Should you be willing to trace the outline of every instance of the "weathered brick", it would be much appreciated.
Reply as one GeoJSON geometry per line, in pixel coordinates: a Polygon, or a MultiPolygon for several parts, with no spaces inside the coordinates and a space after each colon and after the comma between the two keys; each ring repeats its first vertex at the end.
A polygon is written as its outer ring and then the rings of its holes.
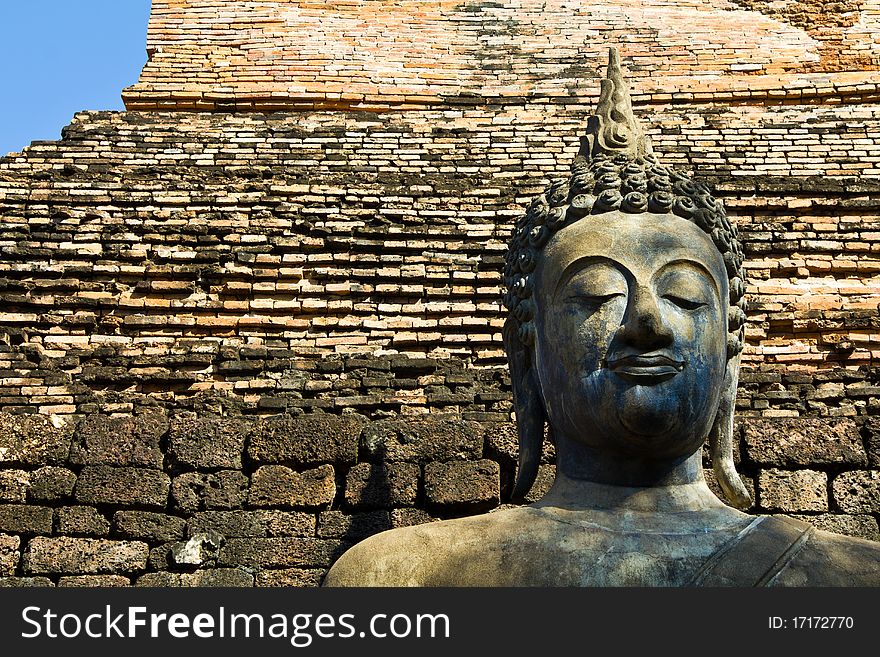
{"type": "Polygon", "coordinates": [[[47,507],[26,505],[0,505],[0,532],[24,534],[51,534],[53,509],[47,507]]]}
{"type": "Polygon", "coordinates": [[[760,471],[758,478],[759,498],[761,507],[770,511],[794,512],[813,511],[828,511],[828,496],[827,492],[828,478],[826,473],[807,470],[794,471],[774,470],[760,471]]]}
{"type": "Polygon", "coordinates": [[[172,417],[169,435],[169,457],[176,466],[199,469],[223,468],[239,470],[242,466],[242,456],[246,442],[254,431],[255,421],[249,418],[237,417],[199,417],[195,412],[177,413],[172,417]]]}
{"type": "Polygon", "coordinates": [[[425,468],[425,491],[429,508],[446,511],[463,509],[478,510],[486,510],[498,504],[500,500],[500,470],[497,462],[486,460],[472,462],[429,463],[425,468]]]}
{"type": "Polygon", "coordinates": [[[109,534],[110,524],[105,517],[98,512],[95,508],[86,506],[79,506],[75,507],[63,507],[55,510],[55,521],[56,533],[64,535],[77,536],[105,537],[109,534]]]}
{"type": "Polygon", "coordinates": [[[742,423],[747,453],[750,458],[759,465],[778,467],[810,466],[840,464],[863,466],[867,464],[867,457],[855,422],[849,419],[778,418],[770,419],[756,418],[742,423]]]}
{"type": "Polygon", "coordinates": [[[869,471],[853,471],[841,473],[833,479],[832,484],[833,499],[843,512],[852,514],[875,513],[880,513],[880,471],[871,470],[869,471]]]}
{"type": "MultiPolygon", "coordinates": [[[[366,104],[388,112],[401,102],[442,104],[446,110],[465,107],[469,116],[489,101],[511,96],[520,103],[538,86],[550,107],[582,86],[581,78],[597,68],[596,52],[609,41],[628,45],[622,34],[638,39],[636,75],[652,76],[651,90],[644,92],[657,104],[674,98],[698,117],[702,111],[691,99],[763,96],[773,106],[808,84],[809,92],[822,84],[829,95],[849,81],[826,74],[813,81],[810,72],[861,71],[871,66],[874,42],[871,22],[857,20],[862,5],[849,1],[830,7],[803,3],[783,7],[746,3],[738,6],[736,17],[728,17],[713,4],[687,6],[687,15],[661,13],[654,5],[640,5],[624,13],[610,12],[597,23],[596,12],[582,12],[565,3],[512,2],[503,6],[515,17],[508,29],[498,29],[499,13],[487,11],[493,5],[442,5],[442,12],[432,5],[430,15],[421,3],[394,3],[384,8],[379,31],[369,0],[310,3],[308,18],[290,19],[284,3],[261,6],[257,18],[250,4],[236,8],[221,0],[192,0],[153,4],[150,36],[162,55],[150,59],[136,84],[122,92],[128,108],[192,112],[195,97],[205,110],[320,108],[330,93],[338,109],[366,104]],[[299,45],[296,59],[280,59],[270,46],[280,42],[299,45]],[[237,48],[225,50],[222,63],[212,62],[219,45],[235,34],[237,48]],[[685,18],[691,28],[671,43],[659,35],[675,32],[685,18]],[[270,35],[252,28],[255,20],[279,23],[270,35]],[[799,26],[793,33],[767,27],[771,20],[799,26]],[[327,66],[327,62],[344,62],[354,51],[357,67],[327,66]],[[803,33],[816,41],[817,54],[803,46],[803,33]],[[317,39],[328,46],[310,51],[302,45],[317,39]],[[441,66],[425,65],[426,56],[441,66]],[[575,68],[564,67],[574,60],[581,63],[575,68]]],[[[800,155],[801,168],[817,167],[817,159],[795,135],[760,124],[770,141],[742,167],[789,171],[786,148],[800,155]]],[[[715,162],[704,152],[720,139],[716,122],[714,131],[693,126],[672,133],[680,150],[668,154],[698,158],[703,167],[715,162]]],[[[318,200],[345,192],[336,178],[324,181],[312,175],[310,186],[281,179],[272,189],[286,196],[311,190],[318,200]]],[[[426,157],[410,134],[409,149],[359,159],[360,165],[386,163],[405,168],[420,165],[426,157]]],[[[492,143],[500,169],[510,170],[524,149],[511,146],[519,130],[509,130],[492,143]]],[[[535,168],[552,167],[556,161],[540,150],[549,137],[529,131],[529,155],[535,168]]],[[[843,238],[819,229],[803,242],[808,254],[818,245],[844,245],[843,238]]],[[[449,155],[443,158],[451,171],[476,172],[479,162],[449,155]]],[[[466,199],[499,194],[503,179],[492,178],[489,186],[463,192],[466,199]]],[[[166,202],[186,203],[189,193],[175,189],[156,196],[166,202]]],[[[402,280],[422,274],[415,264],[391,269],[402,280]]],[[[748,127],[737,129],[734,154],[744,153],[748,127]]],[[[777,202],[783,208],[810,208],[809,197],[777,202]]],[[[437,120],[437,133],[450,139],[459,129],[437,120]]],[[[260,137],[239,136],[236,145],[246,149],[261,143],[260,137]]],[[[393,143],[401,128],[388,124],[385,135],[393,143]]],[[[846,153],[837,140],[823,146],[846,153]]],[[[556,112],[531,110],[545,120],[556,112]]],[[[509,128],[512,121],[504,116],[497,127],[509,128]]],[[[303,164],[314,166],[324,158],[308,158],[303,164]]],[[[242,243],[261,243],[258,234],[242,243]]],[[[408,194],[423,196],[416,184],[408,194]]]]}
{"type": "Polygon", "coordinates": [[[42,588],[55,586],[51,579],[44,577],[0,577],[0,588],[31,588],[40,587],[42,588]]]}
{"type": "Polygon", "coordinates": [[[352,414],[338,416],[322,413],[314,413],[298,417],[286,415],[271,418],[261,423],[248,448],[248,457],[257,464],[271,464],[288,462],[299,467],[317,466],[323,464],[353,464],[357,458],[358,442],[361,430],[366,421],[363,417],[352,414]]]}
{"type": "Polygon", "coordinates": [[[98,466],[85,466],[80,473],[75,488],[75,497],[78,502],[85,504],[105,504],[161,508],[166,507],[170,486],[170,479],[165,473],[141,468],[98,466]]]}
{"type": "Polygon", "coordinates": [[[261,466],[252,476],[249,497],[249,505],[255,507],[302,507],[317,508],[326,506],[332,503],[336,493],[335,474],[332,466],[325,465],[315,469],[298,472],[283,466],[261,466]]]}
{"type": "Polygon", "coordinates": [[[76,474],[67,468],[51,466],[46,466],[30,473],[30,481],[29,496],[31,500],[39,502],[57,501],[66,499],[71,497],[77,479],[76,474]]]}
{"type": "Polygon", "coordinates": [[[114,574],[133,573],[145,569],[149,550],[145,543],[133,541],[113,541],[101,539],[58,537],[56,538],[38,537],[30,540],[23,555],[23,566],[25,574],[114,574]]]}
{"type": "Polygon", "coordinates": [[[173,561],[171,554],[172,547],[178,542],[167,542],[151,548],[148,557],[148,570],[152,572],[179,569],[173,561]]]}
{"type": "Polygon", "coordinates": [[[276,569],[262,570],[257,573],[255,584],[258,587],[296,587],[303,588],[319,586],[327,571],[322,569],[285,568],[287,569],[276,569]]]}
{"type": "Polygon", "coordinates": [[[183,537],[186,524],[184,519],[173,516],[151,512],[133,511],[117,511],[113,517],[113,524],[115,532],[126,538],[137,539],[153,543],[174,541],[183,537]]]}
{"type": "Polygon", "coordinates": [[[21,541],[20,537],[0,534],[0,577],[4,577],[13,576],[18,565],[20,554],[19,552],[21,541]]]}
{"type": "Polygon", "coordinates": [[[389,462],[408,461],[422,463],[455,459],[471,460],[481,458],[483,446],[483,429],[479,423],[450,418],[437,418],[429,416],[422,418],[409,418],[397,420],[385,420],[369,423],[364,427],[361,438],[361,444],[373,458],[389,462]]]}
{"type": "Polygon", "coordinates": [[[880,417],[870,417],[864,425],[867,435],[867,451],[871,468],[880,468],[880,417]]]}
{"type": "Polygon", "coordinates": [[[314,516],[303,512],[258,510],[256,511],[208,511],[197,514],[187,522],[187,535],[192,536],[200,532],[215,531],[227,538],[240,537],[303,537],[314,536],[316,521],[314,516]]]}
{"type": "Polygon", "coordinates": [[[201,570],[190,573],[172,573],[168,572],[148,573],[142,575],[137,579],[136,586],[141,587],[212,587],[249,588],[254,586],[254,575],[238,568],[218,568],[201,570]]]}
{"type": "Polygon", "coordinates": [[[391,529],[391,517],[388,511],[383,510],[368,512],[348,514],[333,510],[321,512],[318,518],[317,535],[321,538],[340,538],[352,541],[357,541],[379,532],[391,529]]]}
{"type": "Polygon", "coordinates": [[[390,513],[393,528],[413,526],[438,520],[438,518],[432,516],[422,509],[412,508],[401,508],[397,509],[392,509],[390,513]]]}
{"type": "Polygon", "coordinates": [[[131,585],[130,578],[119,575],[72,575],[70,576],[62,576],[58,582],[58,587],[75,588],[95,588],[118,587],[126,587],[131,585]]]}
{"type": "Polygon", "coordinates": [[[267,568],[297,567],[302,568],[329,566],[335,559],[339,557],[350,544],[341,541],[310,538],[237,538],[228,540],[221,550],[219,563],[222,565],[267,568]]]}
{"type": "Polygon", "coordinates": [[[488,425],[486,429],[486,456],[497,461],[504,467],[515,468],[517,464],[519,450],[517,428],[514,422],[498,423],[488,425]]]}
{"type": "Polygon", "coordinates": [[[233,509],[242,507],[247,496],[248,480],[245,475],[237,471],[227,470],[213,473],[201,473],[195,472],[182,474],[175,477],[171,487],[171,493],[175,508],[188,516],[201,510],[214,509],[233,509]]]}
{"type": "MultiPolygon", "coordinates": [[[[514,469],[517,465],[519,450],[517,427],[514,422],[486,422],[485,427],[485,457],[498,461],[501,466],[506,469],[514,469]]],[[[551,464],[555,462],[555,448],[546,436],[542,448],[542,457],[541,462],[545,464],[551,464]]]]}
{"type": "Polygon", "coordinates": [[[362,463],[352,467],[346,478],[345,500],[347,505],[353,508],[385,508],[397,506],[410,506],[416,503],[420,470],[419,466],[411,463],[374,464],[362,463]]]}
{"type": "Polygon", "coordinates": [[[163,456],[159,443],[168,428],[168,420],[163,412],[151,411],[132,417],[109,417],[97,414],[87,416],[76,425],[70,453],[70,462],[76,465],[92,465],[129,466],[161,469],[163,464],[163,456]]]}
{"type": "Polygon", "coordinates": [[[63,463],[67,459],[72,438],[73,424],[62,420],[41,415],[12,415],[0,412],[0,465],[25,465],[38,466],[63,463]]]}
{"type": "Polygon", "coordinates": [[[0,470],[0,502],[5,503],[24,503],[27,497],[27,493],[30,486],[30,472],[19,470],[0,470]]]}

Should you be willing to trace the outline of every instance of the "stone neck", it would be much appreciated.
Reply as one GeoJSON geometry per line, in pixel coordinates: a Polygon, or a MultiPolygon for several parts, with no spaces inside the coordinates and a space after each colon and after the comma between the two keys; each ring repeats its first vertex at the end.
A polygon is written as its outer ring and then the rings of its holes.
{"type": "Polygon", "coordinates": [[[539,506],[553,506],[572,510],[585,509],[659,513],[675,513],[710,510],[729,509],[708,487],[703,476],[702,455],[700,450],[689,456],[678,459],[655,461],[644,459],[626,459],[618,455],[600,453],[585,446],[564,439],[557,441],[557,475],[551,490],[539,501],[539,506]]]}
{"type": "Polygon", "coordinates": [[[674,484],[650,487],[635,487],[606,484],[568,478],[564,473],[558,473],[551,490],[534,506],[541,507],[554,507],[575,511],[582,510],[645,513],[653,514],[698,512],[727,509],[736,511],[727,506],[712,493],[704,480],[683,484],[674,484]]]}
{"type": "Polygon", "coordinates": [[[589,446],[580,441],[570,439],[563,435],[556,435],[557,470],[570,479],[606,484],[639,488],[703,482],[702,453],[699,449],[692,454],[678,457],[662,458],[652,458],[638,454],[625,454],[596,449],[589,446]]]}

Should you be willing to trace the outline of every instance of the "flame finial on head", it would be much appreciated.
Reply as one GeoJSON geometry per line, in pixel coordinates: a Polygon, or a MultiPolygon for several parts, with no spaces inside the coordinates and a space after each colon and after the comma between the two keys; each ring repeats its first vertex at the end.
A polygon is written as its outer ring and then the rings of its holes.
{"type": "Polygon", "coordinates": [[[619,54],[616,48],[610,48],[606,79],[601,80],[601,92],[594,115],[590,117],[586,134],[583,138],[579,155],[589,160],[599,153],[609,155],[624,154],[633,159],[641,158],[652,152],[650,141],[634,116],[628,87],[621,71],[619,54]]]}

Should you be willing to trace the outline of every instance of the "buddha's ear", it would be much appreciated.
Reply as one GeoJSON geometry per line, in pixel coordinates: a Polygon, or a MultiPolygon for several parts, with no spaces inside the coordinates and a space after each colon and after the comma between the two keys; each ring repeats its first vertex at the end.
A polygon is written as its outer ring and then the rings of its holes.
{"type": "Polygon", "coordinates": [[[504,325],[503,338],[510,369],[514,404],[519,442],[518,467],[511,498],[515,501],[521,501],[529,491],[536,478],[541,457],[544,433],[545,413],[537,378],[533,365],[532,347],[522,343],[519,334],[519,323],[510,317],[504,325]]]}
{"type": "Polygon", "coordinates": [[[714,472],[721,488],[730,503],[740,509],[748,508],[752,502],[751,496],[735,468],[733,459],[734,415],[740,359],[739,354],[728,360],[724,383],[717,415],[709,436],[710,452],[714,472]]]}

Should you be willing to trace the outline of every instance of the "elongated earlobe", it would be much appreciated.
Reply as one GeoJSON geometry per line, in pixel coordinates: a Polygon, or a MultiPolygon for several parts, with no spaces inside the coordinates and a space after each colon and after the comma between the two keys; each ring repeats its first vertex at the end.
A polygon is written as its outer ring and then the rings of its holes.
{"type": "Polygon", "coordinates": [[[512,493],[512,499],[517,502],[522,501],[531,488],[536,478],[541,458],[544,432],[545,414],[538,384],[532,364],[530,348],[519,340],[517,323],[509,318],[504,326],[503,337],[511,374],[514,407],[518,432],[519,444],[518,468],[512,493]]]}
{"type": "Polygon", "coordinates": [[[733,454],[734,426],[734,413],[740,358],[737,356],[729,360],[718,412],[709,436],[710,452],[714,472],[721,488],[730,503],[737,508],[744,509],[751,505],[752,499],[734,465],[733,454]]]}

